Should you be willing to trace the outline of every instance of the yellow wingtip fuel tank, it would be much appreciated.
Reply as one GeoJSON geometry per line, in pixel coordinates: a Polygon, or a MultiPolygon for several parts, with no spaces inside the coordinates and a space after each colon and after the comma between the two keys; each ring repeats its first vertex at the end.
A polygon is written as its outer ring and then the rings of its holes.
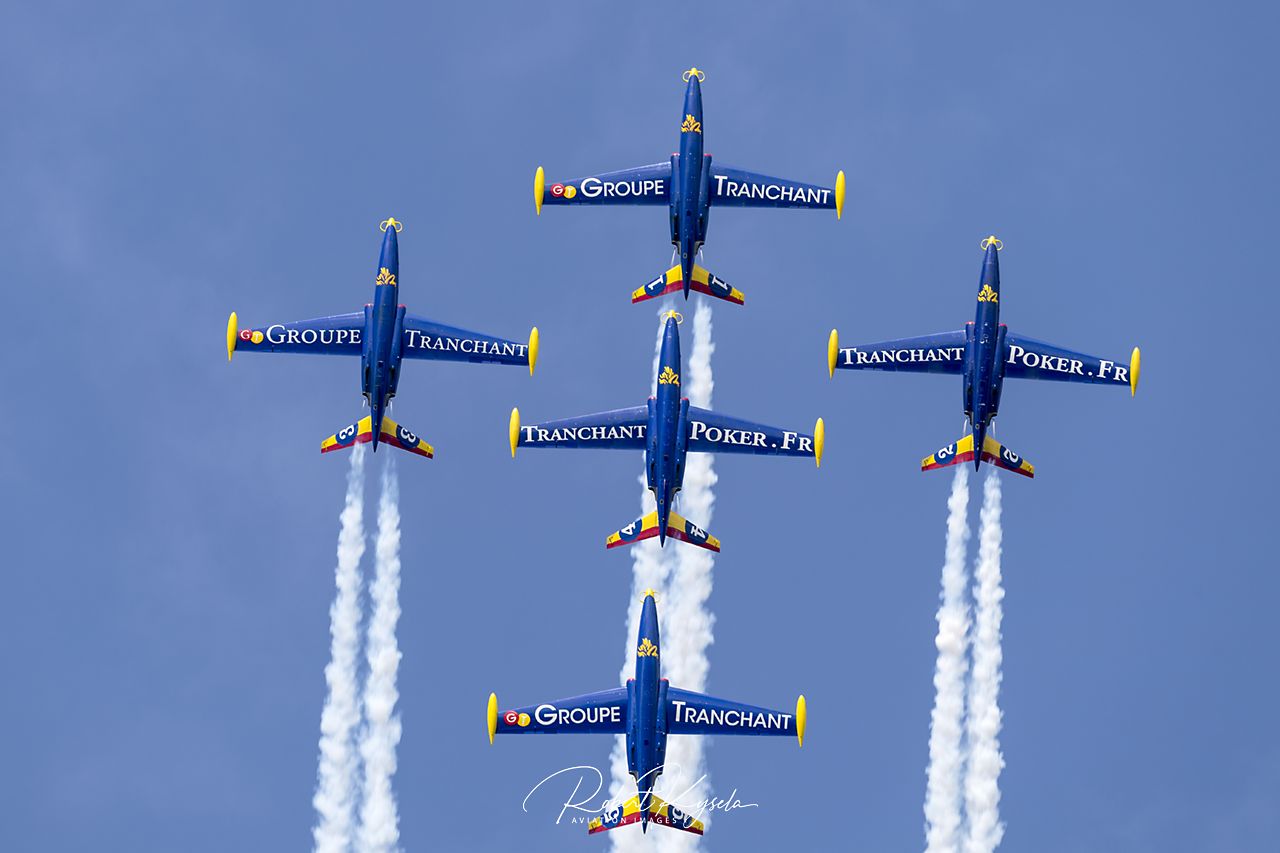
{"type": "Polygon", "coordinates": [[[229,317],[227,328],[227,353],[228,361],[230,362],[234,353],[238,336],[238,318],[236,312],[232,311],[229,317]]]}
{"type": "Polygon", "coordinates": [[[513,408],[511,414],[509,424],[509,440],[512,458],[515,458],[520,430],[520,416],[518,408],[513,408]]]}

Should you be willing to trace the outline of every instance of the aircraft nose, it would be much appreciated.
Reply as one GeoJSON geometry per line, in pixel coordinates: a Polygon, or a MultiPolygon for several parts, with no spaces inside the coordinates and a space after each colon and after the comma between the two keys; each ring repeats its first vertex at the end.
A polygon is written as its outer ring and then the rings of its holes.
{"type": "Polygon", "coordinates": [[[379,266],[389,269],[393,273],[398,272],[398,242],[397,233],[403,229],[403,224],[392,216],[380,223],[380,227],[384,233],[379,266]]]}
{"type": "Polygon", "coordinates": [[[1002,248],[1002,242],[994,234],[983,239],[980,244],[984,251],[984,279],[994,279],[994,283],[998,283],[999,269],[998,253],[1002,248]]]}

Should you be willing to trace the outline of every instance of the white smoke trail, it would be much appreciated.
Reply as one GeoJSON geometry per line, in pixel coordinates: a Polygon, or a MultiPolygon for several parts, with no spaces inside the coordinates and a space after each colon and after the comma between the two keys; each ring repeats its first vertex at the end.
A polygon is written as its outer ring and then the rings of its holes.
{"type": "Polygon", "coordinates": [[[396,750],[401,736],[401,721],[395,710],[398,694],[396,682],[401,653],[397,646],[396,629],[400,613],[399,597],[400,575],[400,517],[398,509],[398,482],[394,458],[389,450],[382,474],[375,553],[375,576],[370,588],[372,611],[368,627],[366,655],[369,668],[363,696],[365,726],[359,749],[364,765],[363,799],[357,848],[364,853],[388,853],[398,849],[398,816],[392,781],[397,768],[396,750]]]}
{"type": "MultiPolygon", "coordinates": [[[[705,607],[712,587],[713,552],[680,543],[662,550],[653,539],[633,547],[633,577],[622,679],[633,677],[635,662],[634,644],[640,616],[639,599],[645,589],[652,588],[659,592],[662,639],[663,676],[679,687],[703,692],[709,667],[706,650],[713,641],[714,616],[705,607]]],[[[665,774],[659,780],[660,795],[690,808],[708,797],[704,762],[703,737],[679,736],[668,739],[665,774]]],[[[694,312],[693,347],[686,364],[683,387],[693,406],[710,408],[714,384],[711,362],[713,352],[711,307],[700,299],[694,312]]],[[[680,513],[704,528],[711,524],[716,478],[709,454],[690,454],[686,459],[684,483],[680,496],[680,513]]],[[[650,843],[637,833],[614,833],[613,853],[628,853],[639,850],[682,851],[696,848],[699,837],[677,832],[666,832],[650,843]]],[[[618,737],[611,757],[612,775],[611,799],[624,799],[635,793],[635,783],[628,773],[624,738],[618,737]]],[[[652,373],[656,381],[666,309],[660,310],[652,373]]],[[[653,497],[645,488],[641,501],[646,513],[653,510],[653,497]]],[[[643,488],[647,485],[643,473],[640,479],[643,488]]]]}
{"type": "MultiPolygon", "coordinates": [[[[661,602],[665,597],[667,579],[671,571],[668,552],[661,548],[655,539],[648,539],[631,546],[633,561],[633,580],[631,593],[627,601],[628,622],[624,639],[624,655],[620,676],[622,685],[635,674],[635,642],[638,632],[641,613],[640,603],[643,592],[648,589],[658,591],[661,602]]],[[[612,778],[609,797],[613,802],[621,802],[635,794],[636,784],[629,772],[624,735],[619,735],[615,741],[610,760],[612,778]]],[[[613,853],[631,853],[649,849],[642,838],[631,832],[616,831],[610,834],[613,853]]],[[[664,327],[665,308],[658,312],[659,320],[654,352],[651,388],[656,384],[664,327]]],[[[647,487],[647,479],[643,467],[639,479],[641,487],[641,516],[656,509],[654,497],[647,487]]]]}
{"type": "Polygon", "coordinates": [[[926,852],[931,853],[953,853],[957,850],[962,819],[962,786],[963,754],[962,749],[969,615],[966,600],[966,555],[969,530],[967,519],[968,496],[968,467],[962,464],[956,470],[949,499],[945,556],[941,582],[941,603],[936,615],[938,628],[936,637],[937,657],[934,680],[935,699],[931,720],[925,806],[926,852]]]}
{"type": "Polygon", "coordinates": [[[360,719],[357,698],[357,660],[359,645],[360,609],[359,598],[361,581],[359,565],[365,549],[363,526],[364,446],[357,444],[352,451],[344,509],[340,517],[341,529],[337,546],[336,595],[330,609],[331,660],[324,670],[328,691],[322,715],[317,787],[312,801],[319,820],[313,829],[314,849],[319,853],[347,853],[352,833],[357,760],[352,740],[353,732],[360,719]]]}
{"type": "Polygon", "coordinates": [[[992,853],[1000,843],[1005,829],[999,818],[999,775],[1005,764],[998,745],[1002,714],[998,703],[1002,662],[1001,630],[1003,597],[1001,561],[1002,550],[1001,483],[996,469],[992,468],[985,481],[974,588],[975,620],[972,645],[973,665],[969,686],[967,731],[968,749],[964,795],[967,818],[967,833],[964,846],[965,853],[992,853]]]}
{"type": "MultiPolygon", "coordinates": [[[[709,669],[708,648],[713,641],[714,616],[708,609],[715,552],[676,542],[674,569],[670,577],[663,609],[662,648],[663,673],[675,686],[704,693],[709,669]]],[[[705,739],[701,736],[669,737],[665,764],[668,769],[661,780],[666,798],[688,809],[707,799],[710,786],[706,778],[705,739]]],[[[693,324],[693,347],[685,369],[685,392],[693,406],[710,409],[714,384],[711,360],[715,348],[712,339],[712,308],[705,298],[697,303],[693,324]]],[[[706,530],[711,526],[715,500],[714,487],[717,481],[711,454],[697,453],[687,456],[684,483],[680,496],[680,513],[706,530]]],[[[664,833],[657,848],[665,853],[697,849],[700,837],[680,832],[664,833]]],[[[708,815],[700,816],[709,825],[708,815]]]]}

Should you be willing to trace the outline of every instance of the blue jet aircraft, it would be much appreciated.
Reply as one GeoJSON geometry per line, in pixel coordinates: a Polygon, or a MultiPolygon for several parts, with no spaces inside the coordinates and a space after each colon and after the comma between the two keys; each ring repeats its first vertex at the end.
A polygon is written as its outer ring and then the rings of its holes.
{"type": "Polygon", "coordinates": [[[380,224],[384,235],[375,283],[374,301],[358,312],[250,329],[239,329],[237,313],[230,313],[227,330],[228,361],[237,349],[258,352],[288,352],[358,356],[361,360],[361,388],[371,414],[348,426],[322,442],[321,453],[351,448],[357,443],[371,443],[375,452],[380,440],[425,458],[433,458],[434,448],[386,415],[391,400],[396,394],[403,358],[527,365],[532,376],[538,354],[538,329],[533,327],[527,345],[448,326],[406,312],[405,306],[398,304],[398,234],[403,225],[392,217],[380,224]]]}
{"type": "Polygon", "coordinates": [[[637,643],[635,676],[623,687],[500,712],[496,694],[490,694],[487,711],[489,740],[492,745],[495,734],[548,734],[571,733],[625,734],[629,772],[636,781],[638,795],[590,820],[587,832],[596,833],[639,822],[645,832],[649,822],[701,835],[705,829],[702,822],[654,794],[653,788],[664,767],[668,735],[720,735],[795,736],[802,747],[808,713],[804,695],[798,697],[794,714],[739,703],[673,687],[660,674],[659,626],[654,591],[645,591],[637,643]]]}
{"type": "Polygon", "coordinates": [[[535,207],[539,215],[543,205],[669,205],[671,240],[680,262],[631,295],[633,304],[681,290],[687,300],[690,289],[737,304],[744,304],[743,293],[694,263],[705,240],[711,206],[833,209],[841,216],[845,193],[845,175],[839,171],[833,189],[716,165],[703,149],[703,115],[700,85],[705,73],[694,67],[682,75],[687,85],[680,127],[680,150],[666,162],[590,176],[572,181],[547,184],[542,166],[535,173],[534,192],[535,207]]]}
{"type": "Polygon", "coordinates": [[[975,320],[961,330],[841,349],[835,328],[829,336],[827,357],[830,376],[838,368],[963,375],[963,401],[969,434],[922,460],[922,470],[931,470],[972,460],[976,469],[983,460],[1028,477],[1034,477],[1034,466],[986,433],[997,415],[1004,379],[1011,377],[1129,387],[1135,395],[1140,370],[1140,350],[1134,347],[1129,364],[1083,354],[1008,332],[1005,324],[999,322],[1000,283],[998,253],[1003,244],[993,235],[980,242],[985,254],[980,277],[975,320]]]}
{"type": "Polygon", "coordinates": [[[628,545],[657,536],[663,545],[668,536],[714,551],[720,551],[720,541],[674,511],[672,501],[682,486],[687,452],[710,452],[813,457],[820,466],[825,437],[824,421],[818,417],[813,436],[728,417],[693,406],[681,394],[682,368],[677,324],[681,317],[673,311],[668,313],[661,346],[656,395],[644,405],[522,427],[518,408],[512,410],[509,426],[509,438],[513,459],[517,446],[645,450],[647,483],[656,500],[656,509],[606,538],[606,548],[628,545]]]}

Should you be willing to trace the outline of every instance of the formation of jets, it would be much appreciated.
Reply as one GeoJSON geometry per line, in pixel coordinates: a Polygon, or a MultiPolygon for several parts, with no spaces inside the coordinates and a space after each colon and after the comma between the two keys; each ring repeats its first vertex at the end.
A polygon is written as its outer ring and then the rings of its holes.
{"type": "MultiPolygon", "coordinates": [[[[634,823],[663,825],[701,835],[702,822],[652,793],[655,781],[662,772],[668,735],[794,735],[803,744],[807,710],[803,695],[789,714],[670,687],[660,676],[660,647],[655,597],[651,590],[643,598],[634,677],[623,687],[501,712],[491,694],[487,714],[488,734],[567,733],[626,734],[628,764],[638,795],[589,822],[592,834],[634,823]]],[[[678,313],[669,311],[664,324],[654,394],[645,405],[526,425],[515,408],[510,415],[509,442],[513,458],[518,447],[627,449],[644,451],[647,484],[654,496],[656,509],[607,537],[607,549],[656,537],[663,546],[668,537],[717,552],[721,543],[705,529],[675,512],[688,453],[706,452],[823,458],[825,422],[818,417],[812,434],[766,426],[692,406],[683,395],[678,313]]],[[[527,366],[532,376],[540,347],[536,326],[524,343],[445,325],[410,313],[399,302],[398,220],[386,219],[372,302],[358,312],[242,329],[234,312],[227,323],[227,352],[281,352],[360,356],[361,389],[369,414],[323,440],[321,453],[383,443],[431,459],[433,447],[388,416],[405,359],[443,360],[527,366]]],[[[975,320],[958,331],[842,348],[834,328],[827,343],[828,370],[876,370],[961,375],[967,435],[922,460],[923,471],[970,461],[977,467],[983,461],[1031,478],[1035,468],[991,435],[1005,378],[1012,377],[1120,386],[1136,392],[1141,358],[1136,346],[1128,363],[1086,355],[1011,333],[1000,321],[999,239],[985,238],[975,320]]],[[[742,305],[744,294],[695,263],[705,242],[711,206],[831,209],[841,216],[845,193],[844,172],[837,172],[834,188],[802,183],[715,164],[703,148],[702,71],[693,67],[682,76],[687,85],[679,122],[680,148],[667,162],[548,184],[541,166],[534,177],[534,206],[637,204],[668,205],[673,255],[671,268],[631,294],[633,303],[690,291],[742,305]]]]}

